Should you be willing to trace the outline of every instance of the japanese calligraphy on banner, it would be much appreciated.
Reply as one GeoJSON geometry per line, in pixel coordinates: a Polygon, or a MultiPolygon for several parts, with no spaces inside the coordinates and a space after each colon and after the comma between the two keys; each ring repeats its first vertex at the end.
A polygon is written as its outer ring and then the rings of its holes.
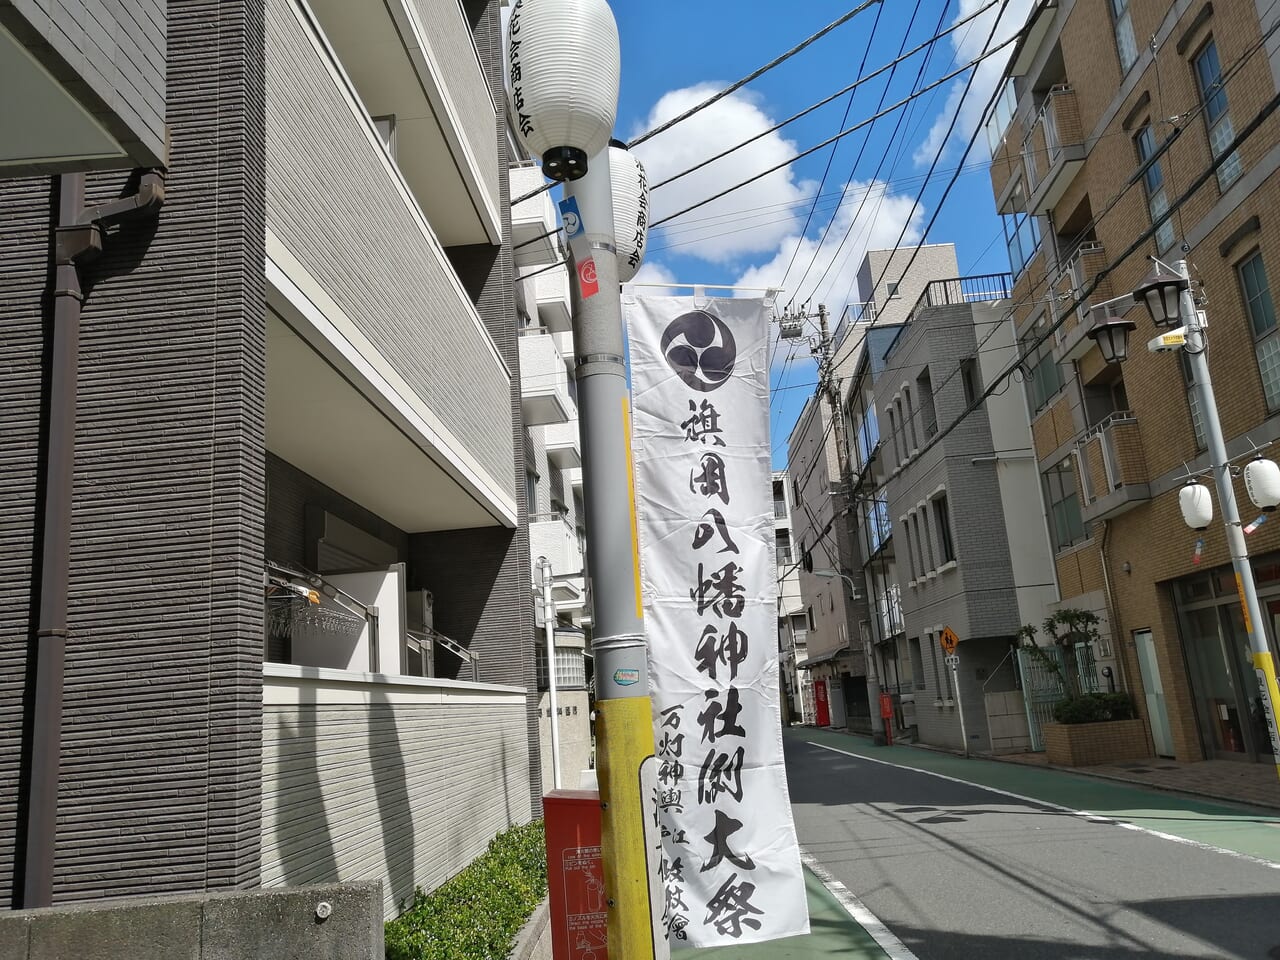
{"type": "Polygon", "coordinates": [[[784,771],[778,690],[776,576],[769,427],[767,310],[761,300],[628,297],[626,304],[634,407],[633,443],[646,636],[648,641],[658,774],[664,926],[672,946],[708,946],[769,940],[808,932],[806,896],[784,771]]]}

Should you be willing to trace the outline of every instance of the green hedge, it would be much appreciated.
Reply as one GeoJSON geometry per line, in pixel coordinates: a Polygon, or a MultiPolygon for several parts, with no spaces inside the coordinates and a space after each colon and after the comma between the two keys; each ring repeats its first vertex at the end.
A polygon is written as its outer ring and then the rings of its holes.
{"type": "Polygon", "coordinates": [[[418,890],[408,911],[385,925],[386,960],[506,960],[519,930],[547,893],[547,876],[543,824],[537,821],[502,832],[489,843],[488,851],[429,894],[418,890]]]}
{"type": "Polygon", "coordinates": [[[1084,695],[1059,701],[1053,708],[1053,716],[1056,721],[1063,724],[1073,724],[1136,719],[1137,715],[1133,700],[1127,692],[1101,694],[1097,693],[1084,695]]]}

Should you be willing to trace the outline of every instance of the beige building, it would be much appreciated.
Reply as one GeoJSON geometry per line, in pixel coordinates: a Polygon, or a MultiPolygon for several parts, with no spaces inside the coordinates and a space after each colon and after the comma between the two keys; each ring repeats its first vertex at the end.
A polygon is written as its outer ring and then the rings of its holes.
{"type": "MultiPolygon", "coordinates": [[[[994,194],[1004,220],[1015,281],[1012,300],[1045,510],[1062,606],[1092,609],[1104,618],[1104,640],[1096,654],[1115,665],[1099,682],[1132,690],[1150,729],[1154,753],[1188,761],[1208,757],[1271,760],[1222,528],[1217,522],[1199,535],[1181,522],[1177,492],[1189,473],[1208,466],[1200,413],[1190,392],[1185,357],[1142,349],[1155,332],[1143,307],[1118,308],[1138,324],[1127,364],[1107,366],[1087,332],[1097,315],[1074,301],[1099,302],[1131,292],[1149,270],[1151,256],[1190,261],[1196,293],[1209,317],[1209,360],[1229,455],[1236,458],[1280,435],[1280,337],[1268,277],[1280,275],[1280,225],[1273,214],[1280,200],[1280,122],[1268,112],[1280,79],[1280,52],[1262,39],[1280,10],[1259,0],[1047,0],[1038,5],[1009,65],[1007,85],[988,122],[994,194]],[[1259,125],[1231,154],[1226,148],[1257,119],[1259,125]],[[1212,161],[1225,153],[1228,158],[1201,182],[1212,161]],[[1151,229],[1170,208],[1174,215],[1151,229]]],[[[1248,540],[1273,649],[1280,606],[1280,524],[1265,524],[1248,540]]],[[[1241,483],[1236,489],[1244,511],[1249,505],[1241,483]]]]}

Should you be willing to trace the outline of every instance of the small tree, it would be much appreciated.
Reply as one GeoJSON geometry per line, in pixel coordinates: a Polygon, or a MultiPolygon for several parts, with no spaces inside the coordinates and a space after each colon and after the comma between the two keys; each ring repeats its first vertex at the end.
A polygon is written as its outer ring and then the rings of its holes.
{"type": "Polygon", "coordinates": [[[1073,699],[1082,696],[1079,665],[1076,649],[1078,645],[1094,643],[1100,640],[1099,619],[1092,611],[1069,608],[1064,608],[1053,613],[1043,621],[1041,628],[1052,643],[1063,650],[1063,664],[1045,654],[1036,641],[1038,630],[1033,624],[1026,624],[1018,631],[1018,636],[1024,647],[1033,653],[1057,677],[1067,692],[1068,697],[1073,699]]]}

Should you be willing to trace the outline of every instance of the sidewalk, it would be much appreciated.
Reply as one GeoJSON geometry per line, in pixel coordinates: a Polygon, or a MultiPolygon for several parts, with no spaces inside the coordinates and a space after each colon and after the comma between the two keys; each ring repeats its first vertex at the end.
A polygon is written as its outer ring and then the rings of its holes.
{"type": "Polygon", "coordinates": [[[815,960],[819,958],[839,957],[851,960],[886,960],[889,956],[812,872],[806,868],[805,873],[810,919],[810,934],[757,944],[716,947],[699,950],[697,955],[737,960],[815,960]]]}

